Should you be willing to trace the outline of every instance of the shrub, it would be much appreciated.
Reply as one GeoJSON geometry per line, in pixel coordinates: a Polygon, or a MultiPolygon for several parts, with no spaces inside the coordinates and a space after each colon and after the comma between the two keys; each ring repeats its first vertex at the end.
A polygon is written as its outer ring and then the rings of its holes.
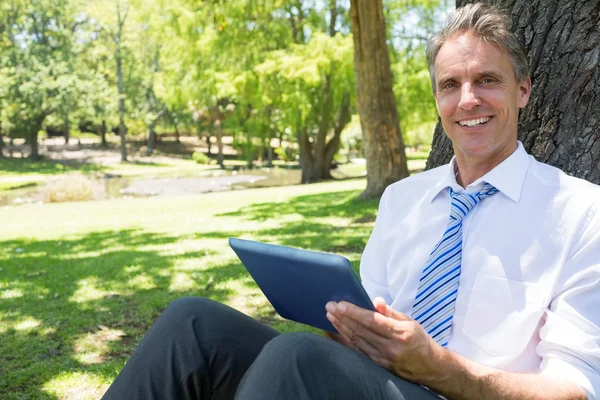
{"type": "Polygon", "coordinates": [[[199,152],[194,152],[192,156],[192,159],[198,164],[202,164],[207,165],[210,163],[210,159],[205,153],[199,152]]]}
{"type": "Polygon", "coordinates": [[[105,191],[101,183],[99,182],[78,174],[67,174],[52,181],[45,186],[40,190],[40,194],[43,201],[47,203],[79,201],[85,201],[105,198],[105,191]]]}

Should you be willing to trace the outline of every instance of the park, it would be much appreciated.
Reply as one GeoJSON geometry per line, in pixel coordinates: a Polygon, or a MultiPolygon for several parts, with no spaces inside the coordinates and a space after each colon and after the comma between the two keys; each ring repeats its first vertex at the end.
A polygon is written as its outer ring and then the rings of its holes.
{"type": "MultiPolygon", "coordinates": [[[[350,260],[356,273],[377,217],[380,197],[388,185],[448,163],[454,154],[450,139],[445,135],[436,108],[425,52],[427,37],[441,26],[448,12],[473,1],[321,0],[140,1],[136,0],[0,0],[0,399],[100,399],[159,315],[175,299],[197,295],[224,303],[281,332],[320,332],[314,328],[283,319],[274,310],[226,242],[234,237],[342,255],[350,260]]],[[[487,2],[508,8],[516,35],[526,43],[533,85],[529,105],[519,115],[519,140],[534,158],[595,184],[600,184],[600,1],[565,2],[547,1],[533,12],[524,0],[487,2]]]]}

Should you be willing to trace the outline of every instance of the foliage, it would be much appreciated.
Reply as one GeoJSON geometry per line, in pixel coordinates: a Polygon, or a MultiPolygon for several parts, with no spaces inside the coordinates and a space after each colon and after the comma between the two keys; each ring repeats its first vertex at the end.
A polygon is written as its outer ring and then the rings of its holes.
{"type": "MultiPolygon", "coordinates": [[[[98,133],[104,125],[109,132],[119,125],[117,59],[121,59],[125,123],[128,135],[140,135],[196,131],[203,136],[214,136],[219,129],[234,139],[234,146],[251,162],[274,139],[295,146],[299,130],[305,130],[313,142],[320,122],[329,119],[332,124],[346,92],[354,96],[353,48],[349,32],[346,3],[335,1],[336,25],[331,33],[331,3],[317,0],[266,0],[259,2],[240,0],[195,3],[188,0],[91,0],[10,0],[0,4],[0,128],[3,135],[28,138],[41,129],[67,134],[72,130],[98,133]],[[327,107],[327,76],[332,78],[331,113],[323,112],[327,107]]],[[[396,93],[403,130],[408,144],[415,145],[430,142],[430,126],[437,118],[431,98],[423,52],[423,38],[439,19],[439,13],[449,7],[446,1],[419,0],[409,1],[384,0],[389,31],[396,93]]],[[[351,112],[356,113],[353,97],[350,101],[351,112]]]]}
{"type": "Polygon", "coordinates": [[[205,153],[199,152],[194,152],[192,156],[192,159],[198,164],[205,164],[205,165],[210,163],[210,159],[205,153]]]}
{"type": "Polygon", "coordinates": [[[69,202],[78,201],[87,201],[95,198],[95,193],[98,189],[98,183],[91,179],[78,174],[67,174],[51,181],[41,189],[42,199],[45,203],[69,202]]]}

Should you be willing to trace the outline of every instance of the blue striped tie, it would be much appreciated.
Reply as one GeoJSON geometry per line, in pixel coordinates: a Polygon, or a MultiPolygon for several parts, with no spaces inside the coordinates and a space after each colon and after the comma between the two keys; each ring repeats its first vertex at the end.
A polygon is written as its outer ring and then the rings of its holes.
{"type": "Polygon", "coordinates": [[[442,238],[431,253],[425,267],[422,272],[412,314],[412,318],[421,324],[427,333],[439,344],[446,347],[449,338],[455,302],[458,290],[462,255],[462,220],[481,200],[498,192],[496,188],[486,183],[481,191],[473,194],[454,192],[450,187],[451,203],[450,220],[442,238]]]}

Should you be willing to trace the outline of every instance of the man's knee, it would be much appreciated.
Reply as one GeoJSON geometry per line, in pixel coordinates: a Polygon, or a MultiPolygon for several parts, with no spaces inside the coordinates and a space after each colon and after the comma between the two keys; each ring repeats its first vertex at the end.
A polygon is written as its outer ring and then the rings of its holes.
{"type": "Polygon", "coordinates": [[[287,364],[299,367],[313,367],[324,362],[330,362],[332,358],[332,354],[339,345],[334,342],[317,335],[308,333],[286,333],[278,336],[267,343],[261,353],[261,358],[266,358],[270,360],[269,362],[276,362],[283,365],[287,364]]]}
{"type": "Polygon", "coordinates": [[[161,316],[161,319],[167,319],[171,324],[179,321],[183,321],[201,315],[209,315],[213,313],[215,309],[219,307],[220,304],[210,299],[199,297],[183,297],[177,299],[170,303],[161,316]]]}

